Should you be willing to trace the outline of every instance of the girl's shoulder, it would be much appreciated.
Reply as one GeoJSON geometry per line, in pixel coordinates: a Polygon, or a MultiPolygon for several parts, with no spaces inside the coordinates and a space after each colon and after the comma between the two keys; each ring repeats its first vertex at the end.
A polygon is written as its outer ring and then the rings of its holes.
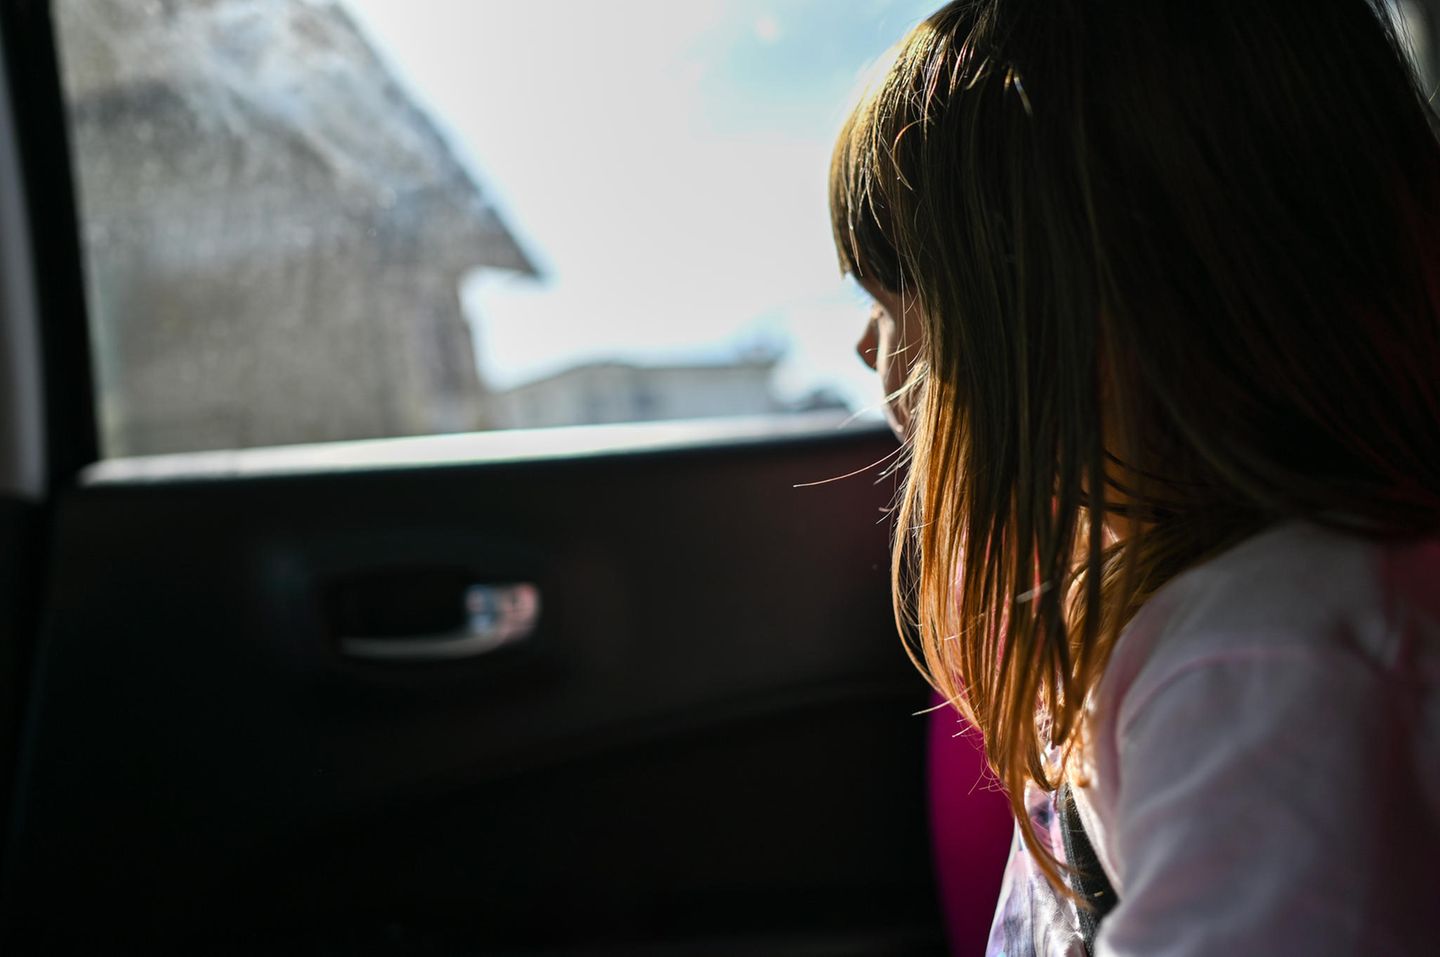
{"type": "Polygon", "coordinates": [[[1108,698],[1132,698],[1148,684],[1172,680],[1178,671],[1226,661],[1339,657],[1359,667],[1390,669],[1419,642],[1440,646],[1440,539],[1408,543],[1379,542],[1300,521],[1279,524],[1182,573],[1158,591],[1128,625],[1115,647],[1100,693],[1108,698]]]}
{"type": "Polygon", "coordinates": [[[1429,935],[1434,861],[1440,853],[1440,541],[1388,545],[1297,522],[1270,529],[1179,576],[1160,590],[1128,626],[1092,699],[1080,813],[1121,904],[1105,923],[1103,936],[1127,952],[1188,954],[1224,950],[1321,953],[1402,952],[1429,935]],[[1196,931],[1192,946],[1162,945],[1182,922],[1196,931]],[[1302,915],[1290,906],[1296,899],[1315,904],[1302,915]]]}

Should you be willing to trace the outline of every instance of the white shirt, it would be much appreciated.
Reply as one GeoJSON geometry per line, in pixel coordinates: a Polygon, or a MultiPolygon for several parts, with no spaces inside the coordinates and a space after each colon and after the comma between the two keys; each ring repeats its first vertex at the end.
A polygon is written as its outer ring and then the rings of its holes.
{"type": "Polygon", "coordinates": [[[1076,793],[1085,827],[1120,900],[1099,929],[1095,950],[1101,957],[1278,954],[1440,954],[1440,604],[1440,540],[1409,546],[1380,545],[1300,522],[1276,527],[1178,576],[1155,593],[1122,634],[1092,701],[1090,782],[1076,793]]]}

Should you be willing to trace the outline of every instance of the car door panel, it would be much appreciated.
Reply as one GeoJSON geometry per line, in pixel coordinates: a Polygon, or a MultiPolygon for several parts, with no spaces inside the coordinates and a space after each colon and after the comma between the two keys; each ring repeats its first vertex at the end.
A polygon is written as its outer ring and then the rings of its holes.
{"type": "Polygon", "coordinates": [[[96,484],[67,493],[59,510],[18,813],[11,837],[6,925],[12,944],[50,947],[100,941],[312,941],[353,946],[590,947],[649,941],[677,947],[722,934],[797,934],[812,940],[880,933],[927,948],[938,938],[924,819],[924,687],[903,656],[890,619],[885,507],[895,487],[869,473],[808,488],[794,486],[852,472],[894,450],[888,435],[860,432],[722,448],[293,477],[96,484]],[[529,640],[468,660],[388,664],[346,657],[326,594],[348,575],[445,568],[458,581],[534,581],[542,598],[538,630],[529,640]]]}

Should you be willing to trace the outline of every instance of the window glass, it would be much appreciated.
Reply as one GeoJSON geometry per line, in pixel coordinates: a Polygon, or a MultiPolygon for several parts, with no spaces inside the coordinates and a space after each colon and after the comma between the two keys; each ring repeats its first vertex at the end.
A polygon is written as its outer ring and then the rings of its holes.
{"type": "MultiPolygon", "coordinates": [[[[478,430],[832,410],[837,419],[875,409],[878,389],[851,351],[861,312],[836,275],[823,188],[831,141],[865,69],[939,0],[58,0],[54,5],[72,130],[103,452],[115,456],[478,430]]],[[[1391,0],[1388,6],[1426,84],[1437,83],[1432,4],[1391,0]]]]}
{"type": "Polygon", "coordinates": [[[934,0],[196,0],[59,0],[54,5],[71,125],[104,455],[115,456],[490,429],[833,410],[837,419],[876,405],[876,388],[852,352],[862,315],[837,276],[823,188],[832,138],[864,67],[934,6],[934,0]]]}

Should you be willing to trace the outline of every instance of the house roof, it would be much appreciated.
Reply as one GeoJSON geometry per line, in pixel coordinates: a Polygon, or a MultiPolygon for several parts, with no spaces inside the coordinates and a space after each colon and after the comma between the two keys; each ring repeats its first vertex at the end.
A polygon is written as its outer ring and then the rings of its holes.
{"type": "Polygon", "coordinates": [[[276,176],[284,157],[322,169],[334,191],[320,197],[296,195],[296,204],[342,203],[382,218],[384,227],[419,235],[456,269],[492,267],[533,275],[538,271],[437,126],[398,82],[344,9],[335,0],[167,0],[143,4],[127,0],[63,0],[57,4],[65,82],[76,124],[124,136],[137,115],[162,110],[162,122],[186,127],[196,139],[242,155],[225,169],[231,192],[276,176]]]}

